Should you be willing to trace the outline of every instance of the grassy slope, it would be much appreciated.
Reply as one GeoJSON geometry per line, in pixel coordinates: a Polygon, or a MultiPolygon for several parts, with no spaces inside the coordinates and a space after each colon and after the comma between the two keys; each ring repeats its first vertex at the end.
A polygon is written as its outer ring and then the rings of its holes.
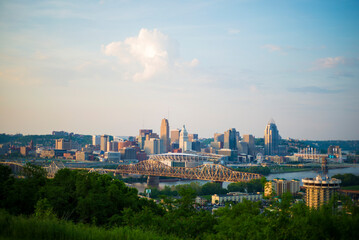
{"type": "Polygon", "coordinates": [[[54,240],[58,239],[69,240],[73,239],[96,240],[103,240],[101,239],[112,240],[119,239],[123,240],[128,239],[139,240],[144,239],[148,240],[163,239],[179,239],[168,235],[166,236],[160,235],[151,231],[144,231],[140,229],[132,229],[128,227],[122,227],[110,229],[106,229],[98,227],[81,224],[73,224],[75,223],[54,219],[39,219],[32,217],[29,218],[20,216],[16,217],[3,212],[0,212],[0,239],[21,239],[25,240],[29,239],[50,239],[54,240]]]}

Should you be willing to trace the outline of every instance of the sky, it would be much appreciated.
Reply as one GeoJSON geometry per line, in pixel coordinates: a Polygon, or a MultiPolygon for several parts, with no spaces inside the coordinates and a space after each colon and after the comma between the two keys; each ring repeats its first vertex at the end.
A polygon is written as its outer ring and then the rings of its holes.
{"type": "Polygon", "coordinates": [[[280,135],[284,138],[323,140],[359,140],[359,1],[333,0],[305,0],[169,1],[108,1],[0,1],[0,133],[49,134],[55,129],[85,134],[137,135],[140,128],[147,128],[159,133],[161,118],[169,118],[170,129],[186,127],[189,133],[198,133],[200,137],[213,137],[214,133],[236,128],[241,134],[252,134],[256,137],[263,137],[266,124],[272,119],[276,122],[280,135]]]}

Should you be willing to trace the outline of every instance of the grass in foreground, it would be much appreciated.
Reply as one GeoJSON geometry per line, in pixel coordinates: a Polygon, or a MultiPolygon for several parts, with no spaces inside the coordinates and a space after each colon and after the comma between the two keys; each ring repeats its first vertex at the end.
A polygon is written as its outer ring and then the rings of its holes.
{"type": "Polygon", "coordinates": [[[91,226],[83,224],[74,224],[74,223],[56,219],[40,219],[33,217],[13,216],[3,211],[0,211],[0,239],[22,239],[26,240],[35,239],[70,240],[74,239],[89,240],[113,240],[117,239],[126,240],[136,240],[143,239],[147,240],[168,239],[180,239],[173,236],[159,234],[151,231],[144,231],[140,229],[134,229],[127,227],[121,227],[110,229],[106,229],[94,226],[91,226]]]}

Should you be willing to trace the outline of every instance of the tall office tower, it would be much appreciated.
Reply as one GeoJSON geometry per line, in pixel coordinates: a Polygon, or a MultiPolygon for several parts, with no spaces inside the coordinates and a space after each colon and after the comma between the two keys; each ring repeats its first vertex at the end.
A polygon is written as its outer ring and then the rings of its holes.
{"type": "Polygon", "coordinates": [[[194,142],[194,141],[198,140],[198,134],[188,134],[188,139],[190,142],[194,142]]]}
{"type": "Polygon", "coordinates": [[[119,142],[117,141],[110,141],[112,142],[108,142],[107,145],[107,149],[108,153],[109,151],[114,152],[118,152],[119,150],[119,142]]]}
{"type": "Polygon", "coordinates": [[[327,178],[327,177],[323,179],[319,174],[316,178],[306,178],[302,179],[303,185],[304,188],[305,186],[306,192],[305,201],[307,206],[313,208],[319,208],[322,204],[327,203],[328,203],[331,198],[334,194],[340,187],[341,180],[333,178],[327,178]]]}
{"type": "Polygon", "coordinates": [[[192,149],[191,141],[190,143],[188,140],[188,133],[185,127],[185,125],[183,125],[183,127],[180,133],[179,146],[182,150],[182,152],[189,151],[193,150],[192,149]]]}
{"type": "Polygon", "coordinates": [[[265,149],[265,155],[275,155],[279,154],[279,140],[280,138],[278,130],[276,125],[273,119],[271,119],[269,123],[267,125],[264,133],[265,149]]]}
{"type": "Polygon", "coordinates": [[[242,141],[238,141],[237,148],[238,146],[238,153],[244,154],[248,155],[249,153],[249,146],[247,142],[242,141]]]}
{"type": "Polygon", "coordinates": [[[247,143],[248,145],[248,154],[254,156],[255,154],[255,139],[253,135],[247,134],[245,135],[243,135],[243,137],[242,141],[247,143]]]}
{"type": "Polygon", "coordinates": [[[55,149],[62,150],[70,150],[71,148],[71,140],[60,139],[56,139],[56,142],[55,149]]]}
{"type": "Polygon", "coordinates": [[[148,135],[152,134],[152,129],[140,129],[139,132],[139,136],[142,137],[146,137],[146,135],[148,135]]]}
{"type": "Polygon", "coordinates": [[[107,151],[107,143],[109,139],[109,136],[107,135],[102,135],[101,138],[100,149],[105,152],[107,151]]]}
{"type": "Polygon", "coordinates": [[[168,152],[170,151],[170,147],[169,130],[169,125],[168,120],[164,118],[163,120],[162,118],[160,133],[160,138],[163,143],[163,152],[167,153],[168,152]]]}
{"type": "Polygon", "coordinates": [[[226,149],[237,150],[237,146],[238,136],[237,132],[235,128],[231,128],[233,129],[230,129],[224,133],[224,146],[222,146],[226,149]]]}
{"type": "Polygon", "coordinates": [[[92,138],[92,145],[97,146],[95,145],[100,145],[101,143],[101,136],[99,135],[93,135],[92,138]]]}
{"type": "Polygon", "coordinates": [[[224,140],[224,134],[219,133],[215,133],[214,136],[214,142],[222,142],[223,144],[224,140]]]}
{"type": "Polygon", "coordinates": [[[145,151],[147,155],[155,154],[159,154],[161,149],[161,140],[156,138],[151,138],[147,140],[145,140],[144,145],[144,151],[145,151]]]}
{"type": "Polygon", "coordinates": [[[175,130],[171,130],[171,143],[179,143],[180,131],[179,129],[173,129],[175,130]]]}

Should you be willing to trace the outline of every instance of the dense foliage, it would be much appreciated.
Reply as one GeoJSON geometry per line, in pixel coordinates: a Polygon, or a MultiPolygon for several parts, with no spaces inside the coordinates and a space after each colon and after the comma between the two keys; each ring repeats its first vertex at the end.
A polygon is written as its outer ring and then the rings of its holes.
{"type": "Polygon", "coordinates": [[[341,186],[345,187],[346,186],[350,186],[359,185],[359,176],[357,176],[353,174],[348,173],[346,174],[337,174],[331,177],[333,178],[340,179],[341,181],[341,186]]]}
{"type": "Polygon", "coordinates": [[[159,198],[163,196],[167,196],[174,197],[180,196],[179,192],[181,192],[183,188],[190,188],[194,190],[196,196],[203,196],[217,194],[224,194],[228,193],[228,190],[223,188],[222,187],[220,183],[210,182],[206,183],[202,185],[198,183],[194,182],[189,183],[191,184],[186,184],[171,186],[173,187],[167,186],[165,186],[162,190],[155,188],[151,188],[151,198],[159,198]]]}
{"type": "Polygon", "coordinates": [[[228,191],[231,192],[245,192],[250,193],[263,192],[264,190],[264,185],[266,181],[267,180],[263,177],[262,179],[256,179],[249,181],[251,182],[246,182],[230,183],[227,187],[228,191]]]}
{"type": "MultiPolygon", "coordinates": [[[[342,199],[343,205],[342,210],[338,209],[335,200],[318,210],[310,210],[302,203],[293,203],[291,195],[285,194],[280,202],[273,201],[268,208],[264,208],[260,202],[256,203],[245,201],[243,203],[228,205],[213,212],[197,209],[193,203],[195,197],[199,191],[211,191],[219,187],[215,184],[209,184],[199,189],[189,184],[177,188],[179,199],[168,197],[162,197],[162,202],[158,204],[151,200],[138,197],[136,189],[128,188],[122,181],[113,179],[109,176],[65,169],[60,170],[53,179],[47,179],[42,169],[32,166],[27,166],[24,179],[15,179],[10,174],[9,168],[0,165],[0,207],[9,213],[0,212],[0,238],[5,239],[112,239],[157,239],[160,235],[164,239],[176,238],[185,239],[359,239],[359,233],[356,229],[359,225],[359,210],[349,199],[342,199]]],[[[256,187],[262,186],[263,182],[258,181],[244,186],[240,184],[233,184],[231,188],[245,188],[246,192],[257,191],[256,187]]]]}

